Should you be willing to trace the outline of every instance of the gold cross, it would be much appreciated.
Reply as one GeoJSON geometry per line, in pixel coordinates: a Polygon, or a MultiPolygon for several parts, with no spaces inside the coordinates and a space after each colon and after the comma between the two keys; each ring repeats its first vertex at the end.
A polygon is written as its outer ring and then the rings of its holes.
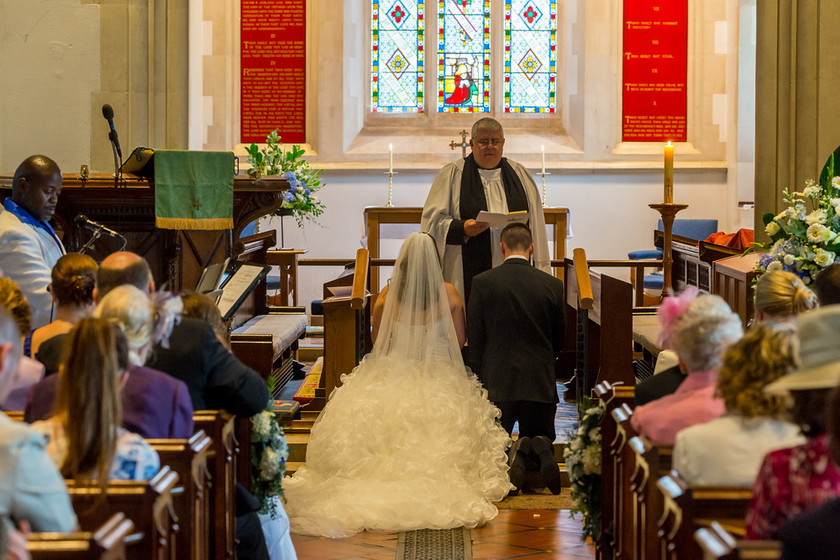
{"type": "Polygon", "coordinates": [[[455,141],[451,141],[449,145],[453,151],[456,147],[461,147],[462,151],[462,157],[466,158],[466,150],[469,145],[466,140],[468,135],[467,131],[463,130],[459,134],[461,135],[462,139],[460,143],[455,141]]]}
{"type": "Polygon", "coordinates": [[[196,199],[193,203],[194,208],[198,211],[202,205],[199,200],[200,199],[196,199]]]}

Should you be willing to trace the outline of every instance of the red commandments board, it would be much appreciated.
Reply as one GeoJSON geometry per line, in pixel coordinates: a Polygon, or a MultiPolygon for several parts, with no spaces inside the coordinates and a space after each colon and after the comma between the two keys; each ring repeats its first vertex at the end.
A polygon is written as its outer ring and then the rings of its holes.
{"type": "Polygon", "coordinates": [[[242,143],[263,142],[271,131],[277,129],[284,143],[305,143],[305,93],[306,33],[305,0],[241,0],[241,139],[242,143]]]}
{"type": "Polygon", "coordinates": [[[687,86],[687,21],[688,17],[687,0],[624,0],[623,57],[623,112],[622,141],[686,141],[687,86]]]}

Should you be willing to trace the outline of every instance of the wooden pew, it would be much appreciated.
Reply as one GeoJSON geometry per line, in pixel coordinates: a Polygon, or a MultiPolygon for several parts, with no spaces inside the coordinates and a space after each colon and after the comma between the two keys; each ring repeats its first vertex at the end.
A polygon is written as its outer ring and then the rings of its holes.
{"type": "Polygon", "coordinates": [[[68,491],[81,528],[89,530],[99,527],[108,521],[116,512],[125,512],[126,516],[133,522],[136,529],[143,533],[143,537],[138,544],[127,548],[127,558],[146,560],[152,558],[162,559],[175,559],[175,535],[179,528],[172,501],[172,494],[178,482],[178,475],[167,466],[162,466],[159,472],[149,481],[111,481],[106,489],[104,500],[100,500],[101,492],[100,487],[87,484],[78,484],[73,480],[66,481],[68,491]]]}
{"type": "Polygon", "coordinates": [[[600,404],[606,409],[601,426],[602,447],[601,454],[602,471],[601,478],[601,522],[602,526],[601,537],[596,543],[596,552],[597,558],[613,558],[615,545],[616,531],[615,527],[616,506],[614,492],[614,487],[617,476],[614,461],[614,457],[611,452],[611,445],[617,438],[617,426],[612,416],[612,412],[625,404],[633,403],[635,388],[603,382],[596,385],[594,393],[600,404]]]}
{"type": "Polygon", "coordinates": [[[91,532],[84,531],[68,533],[30,533],[28,537],[27,548],[33,560],[124,560],[126,556],[126,545],[129,540],[139,541],[142,537],[133,533],[135,528],[133,522],[122,513],[116,513],[99,528],[91,532]]]}
{"type": "MultiPolygon", "coordinates": [[[[266,380],[273,379],[272,397],[276,399],[293,374],[293,365],[299,339],[304,336],[307,322],[305,308],[272,306],[267,305],[267,286],[265,276],[236,311],[231,322],[231,347],[238,359],[262,375],[266,380]]],[[[269,249],[276,243],[276,233],[274,230],[242,238],[236,245],[235,260],[262,264],[282,264],[285,260],[277,255],[268,258],[269,249]]]]}
{"type": "Polygon", "coordinates": [[[175,512],[180,522],[180,529],[176,547],[177,558],[207,559],[208,555],[210,533],[209,529],[210,513],[210,478],[208,468],[208,455],[211,449],[211,439],[202,431],[198,431],[189,439],[151,439],[147,440],[160,456],[161,464],[169,466],[177,473],[185,491],[183,496],[177,496],[174,501],[175,512]]]}
{"type": "Polygon", "coordinates": [[[735,527],[742,526],[746,515],[748,503],[752,494],[752,488],[716,486],[690,487],[675,470],[657,480],[657,486],[663,496],[663,514],[658,522],[662,560],[681,560],[700,557],[699,547],[693,539],[693,532],[700,527],[709,526],[713,520],[735,527]]]}
{"type": "Polygon", "coordinates": [[[673,446],[654,446],[641,435],[630,438],[627,445],[632,456],[632,473],[630,479],[630,489],[633,496],[633,512],[632,521],[635,532],[635,542],[634,557],[638,559],[656,558],[659,554],[659,540],[657,522],[662,515],[663,499],[655,483],[660,477],[670,471],[672,459],[673,446]]]}
{"type": "Polygon", "coordinates": [[[781,556],[781,543],[777,541],[753,540],[737,540],[717,522],[713,521],[710,526],[697,529],[694,534],[694,539],[701,549],[703,560],[737,560],[741,559],[760,560],[778,560],[781,556]]]}
{"type": "Polygon", "coordinates": [[[367,291],[369,266],[369,255],[367,249],[361,248],[357,252],[353,275],[345,277],[352,289],[349,297],[329,297],[323,301],[324,315],[324,364],[320,388],[324,390],[325,395],[329,396],[334,388],[340,385],[340,376],[352,371],[370,349],[370,314],[367,291]]]}
{"type": "Polygon", "coordinates": [[[207,462],[211,484],[210,499],[210,545],[211,557],[215,560],[229,560],[235,558],[236,534],[236,494],[238,442],[235,437],[235,417],[223,411],[207,410],[194,412],[194,429],[204,431],[212,441],[212,445],[208,453],[207,462]]]}

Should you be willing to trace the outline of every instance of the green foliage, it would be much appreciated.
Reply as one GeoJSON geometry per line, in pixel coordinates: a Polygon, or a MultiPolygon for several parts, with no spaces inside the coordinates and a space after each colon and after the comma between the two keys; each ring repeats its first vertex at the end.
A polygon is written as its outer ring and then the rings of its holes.
{"type": "Polygon", "coordinates": [[[281,143],[281,138],[274,129],[267,137],[264,148],[252,143],[246,150],[251,168],[249,172],[252,176],[263,175],[283,175],[291,186],[283,195],[284,200],[281,209],[275,215],[284,215],[283,210],[290,210],[300,227],[307,220],[315,221],[325,210],[325,206],[315,193],[324,186],[320,179],[321,170],[314,170],[304,158],[305,151],[298,145],[293,145],[288,149],[284,149],[281,143]]]}

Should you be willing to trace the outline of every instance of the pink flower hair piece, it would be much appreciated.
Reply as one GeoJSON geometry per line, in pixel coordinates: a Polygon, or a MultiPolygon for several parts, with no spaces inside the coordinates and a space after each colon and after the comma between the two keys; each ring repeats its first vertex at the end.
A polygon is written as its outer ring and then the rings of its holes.
{"type": "Polygon", "coordinates": [[[664,299],[658,308],[657,313],[658,318],[662,327],[660,338],[660,346],[664,349],[670,349],[672,336],[675,327],[679,320],[694,300],[698,298],[699,292],[698,288],[694,286],[687,286],[679,296],[667,297],[664,299]]]}

